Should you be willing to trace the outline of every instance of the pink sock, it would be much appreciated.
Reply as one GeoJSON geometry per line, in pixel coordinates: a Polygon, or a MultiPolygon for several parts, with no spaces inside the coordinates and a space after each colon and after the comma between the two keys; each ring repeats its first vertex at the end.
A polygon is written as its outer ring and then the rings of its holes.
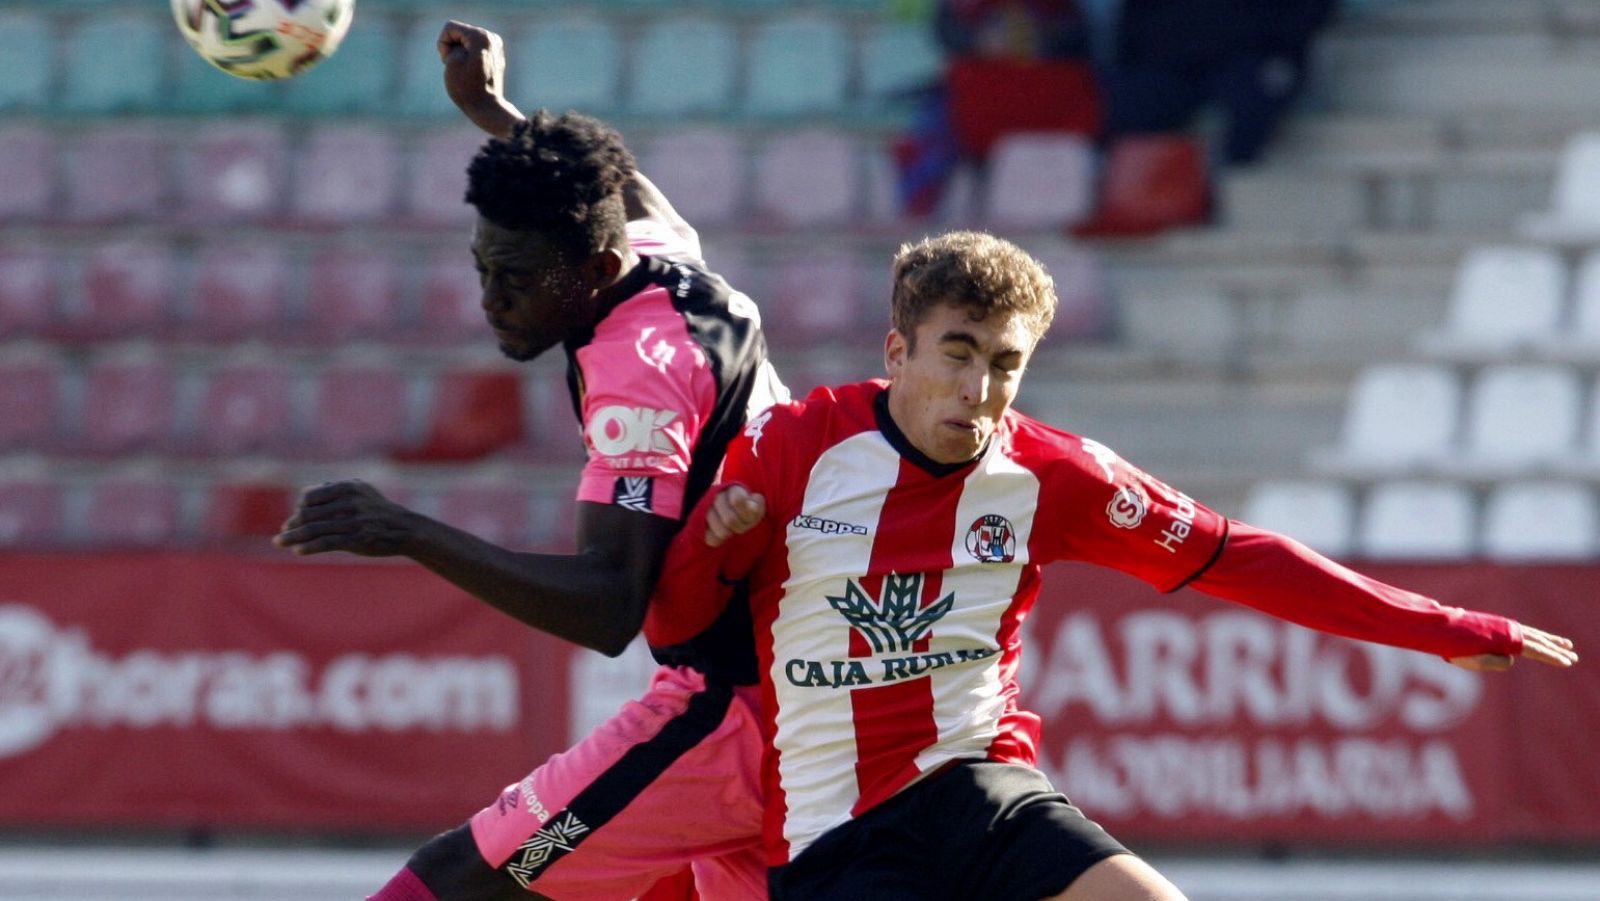
{"type": "Polygon", "coordinates": [[[389,882],[376,893],[370,896],[366,901],[440,901],[409,868],[402,868],[389,882]]]}

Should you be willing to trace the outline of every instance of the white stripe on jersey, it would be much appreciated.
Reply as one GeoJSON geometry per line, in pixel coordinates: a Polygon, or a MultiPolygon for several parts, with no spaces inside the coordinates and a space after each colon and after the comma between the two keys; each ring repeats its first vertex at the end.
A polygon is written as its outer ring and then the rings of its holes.
{"type": "MultiPolygon", "coordinates": [[[[1038,477],[993,449],[967,478],[958,506],[951,552],[954,566],[944,574],[941,591],[954,593],[957,601],[950,614],[938,622],[931,651],[997,647],[997,639],[1028,559],[1027,550],[1039,493],[1038,477]],[[1013,559],[1009,562],[979,562],[969,550],[968,541],[974,525],[991,514],[1004,517],[1010,528],[1013,559]]],[[[915,763],[925,773],[951,759],[982,757],[998,733],[999,721],[1005,706],[997,657],[935,670],[934,713],[940,744],[937,751],[919,754],[915,763]]]]}
{"type": "MultiPolygon", "coordinates": [[[[854,767],[857,758],[850,691],[795,686],[791,681],[790,661],[848,661],[850,630],[827,600],[828,593],[839,594],[846,581],[868,572],[883,501],[897,481],[902,458],[880,433],[874,430],[851,437],[828,449],[811,468],[801,513],[839,526],[829,535],[821,528],[787,524],[787,542],[791,573],[806,573],[807,583],[787,582],[772,633],[784,641],[774,644],[772,682],[778,698],[773,744],[778,753],[780,784],[790,805],[783,829],[788,841],[807,843],[828,829],[847,821],[859,795],[854,767]],[[862,535],[839,527],[862,526],[862,535]]],[[[791,855],[798,854],[803,844],[791,846],[791,855]]]]}

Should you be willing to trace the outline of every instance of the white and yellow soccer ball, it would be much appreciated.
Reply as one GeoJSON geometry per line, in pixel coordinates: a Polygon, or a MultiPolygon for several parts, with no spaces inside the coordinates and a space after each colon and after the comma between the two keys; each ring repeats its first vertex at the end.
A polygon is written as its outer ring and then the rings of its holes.
{"type": "Polygon", "coordinates": [[[279,80],[302,73],[333,54],[348,31],[354,15],[355,0],[170,0],[173,15],[184,38],[203,59],[230,75],[252,80],[279,80]]]}

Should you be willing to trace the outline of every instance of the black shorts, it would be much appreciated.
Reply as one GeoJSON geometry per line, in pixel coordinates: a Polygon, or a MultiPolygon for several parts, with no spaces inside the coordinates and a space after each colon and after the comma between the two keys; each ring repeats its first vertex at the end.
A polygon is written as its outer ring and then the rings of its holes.
{"type": "Polygon", "coordinates": [[[963,762],[910,788],[846,824],[830,830],[787,865],[773,870],[769,877],[772,901],[928,901],[982,898],[988,901],[1037,901],[1060,892],[1095,863],[1128,850],[1056,791],[1040,771],[1019,765],[977,761],[963,762]]]}

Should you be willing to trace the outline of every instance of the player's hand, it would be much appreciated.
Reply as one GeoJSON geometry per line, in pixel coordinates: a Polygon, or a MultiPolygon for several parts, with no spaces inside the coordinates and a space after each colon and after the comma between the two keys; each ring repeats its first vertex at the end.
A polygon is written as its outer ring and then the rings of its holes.
{"type": "Polygon", "coordinates": [[[765,514],[765,502],[762,495],[750,492],[739,484],[730,484],[718,493],[709,511],[705,541],[708,546],[717,547],[734,536],[746,532],[758,524],[765,514]]]}
{"type": "Polygon", "coordinates": [[[453,20],[445,24],[437,41],[437,49],[444,68],[444,87],[452,102],[476,125],[491,134],[505,138],[521,116],[505,97],[505,57],[503,41],[498,34],[477,26],[453,20]]]}
{"type": "Polygon", "coordinates": [[[323,484],[304,490],[295,511],[273,539],[273,543],[300,556],[336,551],[342,551],[365,556],[390,556],[401,553],[411,533],[412,512],[388,499],[370,485],[357,479],[323,484]]]}
{"type": "MultiPolygon", "coordinates": [[[[1521,627],[1523,639],[1523,648],[1520,656],[1540,663],[1567,669],[1577,663],[1579,658],[1570,639],[1524,625],[1521,627]]],[[[1508,655],[1486,654],[1454,658],[1449,662],[1466,669],[1480,671],[1503,671],[1511,668],[1515,658],[1508,655]]]]}

